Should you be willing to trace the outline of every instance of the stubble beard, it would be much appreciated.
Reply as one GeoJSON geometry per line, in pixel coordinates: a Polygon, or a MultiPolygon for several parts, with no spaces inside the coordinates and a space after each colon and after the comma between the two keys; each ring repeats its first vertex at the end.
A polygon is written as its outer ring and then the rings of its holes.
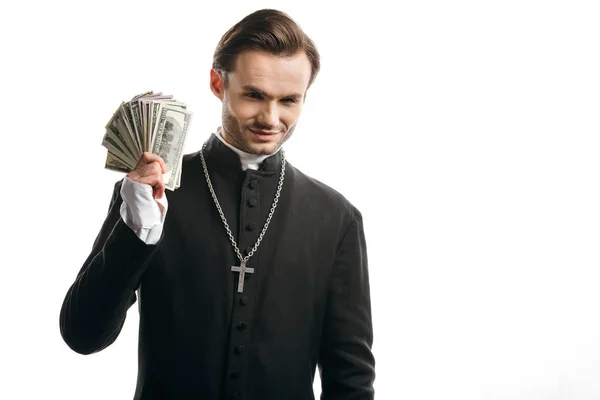
{"type": "Polygon", "coordinates": [[[229,111],[228,105],[226,101],[223,101],[222,112],[222,126],[225,140],[235,147],[249,154],[262,155],[269,155],[275,153],[292,135],[296,126],[292,126],[276,143],[270,143],[266,145],[262,145],[251,142],[248,138],[244,136],[244,132],[247,132],[247,127],[241,126],[239,122],[229,111]]]}

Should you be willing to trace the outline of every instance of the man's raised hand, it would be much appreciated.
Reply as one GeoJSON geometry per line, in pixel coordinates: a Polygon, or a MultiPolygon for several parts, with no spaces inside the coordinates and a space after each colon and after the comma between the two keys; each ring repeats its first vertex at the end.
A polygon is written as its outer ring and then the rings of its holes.
{"type": "Polygon", "coordinates": [[[166,164],[160,156],[147,152],[143,152],[134,170],[127,174],[126,176],[133,181],[144,184],[147,184],[151,186],[153,190],[153,197],[157,199],[161,198],[165,191],[165,186],[163,182],[163,174],[167,172],[166,164]]]}

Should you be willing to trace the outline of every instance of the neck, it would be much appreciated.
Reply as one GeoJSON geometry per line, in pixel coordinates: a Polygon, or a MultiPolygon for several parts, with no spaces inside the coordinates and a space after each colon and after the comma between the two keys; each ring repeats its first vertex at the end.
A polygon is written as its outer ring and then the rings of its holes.
{"type": "MultiPolygon", "coordinates": [[[[224,134],[221,127],[219,127],[214,135],[218,137],[221,142],[223,143],[233,151],[240,157],[241,165],[243,170],[252,169],[257,170],[262,162],[273,154],[267,155],[258,155],[245,152],[232,145],[225,140],[223,136],[224,134]]],[[[274,154],[280,150],[277,150],[274,154]]]]}

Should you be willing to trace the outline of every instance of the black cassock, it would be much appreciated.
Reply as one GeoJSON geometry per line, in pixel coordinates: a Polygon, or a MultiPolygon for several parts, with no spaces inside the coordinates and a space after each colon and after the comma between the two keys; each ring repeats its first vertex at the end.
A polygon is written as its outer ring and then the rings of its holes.
{"type": "MultiPolygon", "coordinates": [[[[226,399],[271,400],[314,399],[312,386],[316,365],[321,369],[322,399],[374,399],[375,360],[371,350],[373,337],[366,247],[361,213],[339,193],[286,163],[285,179],[278,205],[260,246],[246,266],[255,270],[245,276],[243,293],[238,292],[238,272],[232,272],[231,267],[240,265],[206,183],[200,156],[198,152],[184,156],[180,189],[167,193],[169,205],[160,241],[155,245],[144,244],[120,217],[120,182],[116,184],[108,214],[91,252],[66,296],[60,315],[60,329],[66,343],[76,352],[86,354],[98,352],[115,341],[124,323],[128,309],[138,300],[140,316],[138,379],[134,399],[226,399]]],[[[206,148],[205,156],[212,183],[228,223],[243,256],[254,246],[270,211],[280,176],[281,151],[267,158],[258,170],[242,170],[239,157],[212,134],[206,148]]]]}

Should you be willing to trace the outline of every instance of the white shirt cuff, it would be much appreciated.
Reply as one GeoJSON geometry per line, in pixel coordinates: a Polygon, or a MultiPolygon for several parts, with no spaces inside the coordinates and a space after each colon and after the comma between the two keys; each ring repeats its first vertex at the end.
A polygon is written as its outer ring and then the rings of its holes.
{"type": "Polygon", "coordinates": [[[153,194],[152,187],[146,184],[142,184],[125,177],[121,189],[121,196],[123,200],[120,210],[120,213],[123,220],[135,233],[144,243],[151,245],[156,244],[160,238],[168,208],[168,202],[165,194],[159,199],[154,199],[153,194]],[[162,212],[159,204],[163,207],[162,212]]]}

